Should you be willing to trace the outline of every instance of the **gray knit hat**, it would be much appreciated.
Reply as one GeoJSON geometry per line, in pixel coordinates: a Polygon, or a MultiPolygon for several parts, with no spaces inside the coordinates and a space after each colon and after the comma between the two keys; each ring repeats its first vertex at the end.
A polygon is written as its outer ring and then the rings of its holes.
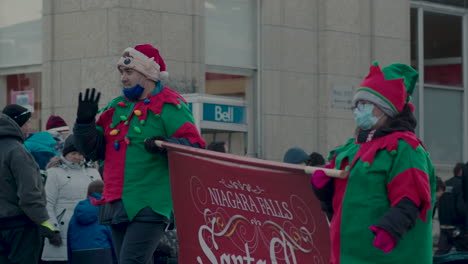
{"type": "Polygon", "coordinates": [[[382,111],[387,115],[391,117],[395,116],[396,114],[387,102],[386,102],[379,97],[374,94],[364,90],[359,90],[354,96],[352,102],[352,104],[354,107],[359,100],[363,100],[371,102],[374,104],[382,111]]]}

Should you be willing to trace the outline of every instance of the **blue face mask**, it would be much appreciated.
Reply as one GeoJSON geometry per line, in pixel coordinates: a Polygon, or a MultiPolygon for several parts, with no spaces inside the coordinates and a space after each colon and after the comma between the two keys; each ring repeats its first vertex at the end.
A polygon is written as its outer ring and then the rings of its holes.
{"type": "Polygon", "coordinates": [[[362,129],[366,130],[370,129],[376,124],[379,119],[373,115],[374,104],[358,104],[354,111],[353,111],[356,124],[362,129]]]}
{"type": "Polygon", "coordinates": [[[145,89],[144,87],[143,87],[139,84],[138,84],[131,88],[123,88],[122,90],[124,95],[128,100],[133,101],[138,101],[142,94],[145,89]]]}

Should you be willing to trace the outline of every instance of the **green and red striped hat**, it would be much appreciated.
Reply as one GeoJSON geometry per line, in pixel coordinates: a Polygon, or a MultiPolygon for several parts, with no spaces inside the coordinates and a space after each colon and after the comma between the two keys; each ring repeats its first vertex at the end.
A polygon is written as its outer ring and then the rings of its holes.
{"type": "Polygon", "coordinates": [[[383,112],[392,117],[401,112],[407,103],[414,111],[414,106],[409,102],[418,78],[418,72],[407,64],[395,63],[381,69],[376,61],[371,66],[367,77],[363,81],[353,97],[353,105],[355,105],[357,101],[362,100],[370,101],[379,107],[383,112]]]}

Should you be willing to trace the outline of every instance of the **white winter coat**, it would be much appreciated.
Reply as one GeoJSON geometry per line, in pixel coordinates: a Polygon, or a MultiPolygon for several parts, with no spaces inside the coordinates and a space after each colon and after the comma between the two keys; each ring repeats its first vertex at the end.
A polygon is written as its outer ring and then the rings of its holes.
{"type": "Polygon", "coordinates": [[[67,233],[69,221],[73,214],[75,206],[82,200],[86,198],[87,194],[87,189],[90,182],[101,178],[98,171],[93,168],[87,168],[82,164],[72,163],[61,157],[60,163],[55,167],[47,169],[47,179],[45,187],[47,202],[47,208],[51,224],[60,231],[63,243],[61,247],[57,247],[50,244],[46,238],[42,255],[42,260],[49,261],[67,261],[67,233]]]}

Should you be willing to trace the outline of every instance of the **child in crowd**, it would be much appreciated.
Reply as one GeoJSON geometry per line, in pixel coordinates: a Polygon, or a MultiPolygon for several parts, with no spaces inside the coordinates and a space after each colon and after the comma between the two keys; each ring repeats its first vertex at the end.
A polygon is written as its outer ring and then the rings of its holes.
{"type": "Polygon", "coordinates": [[[100,225],[98,221],[99,207],[91,204],[91,199],[100,199],[103,191],[104,183],[100,180],[95,180],[89,184],[87,195],[88,197],[77,205],[68,227],[68,244],[68,257],[69,263],[97,263],[102,264],[113,263],[117,263],[115,256],[112,240],[110,226],[100,225]]]}

